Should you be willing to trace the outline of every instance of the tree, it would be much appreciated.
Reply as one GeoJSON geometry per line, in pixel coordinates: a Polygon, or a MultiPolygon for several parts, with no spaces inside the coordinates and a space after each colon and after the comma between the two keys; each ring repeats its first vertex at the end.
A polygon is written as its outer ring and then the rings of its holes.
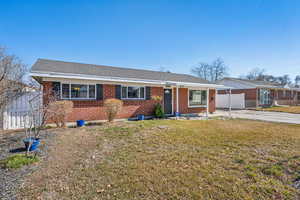
{"type": "MultiPolygon", "coordinates": [[[[255,68],[249,72],[246,76],[241,76],[241,78],[244,78],[249,80],[266,81],[276,83],[280,85],[288,85],[292,83],[290,78],[289,75],[278,76],[278,77],[272,75],[266,74],[266,73],[265,69],[257,68],[255,68]]],[[[299,76],[299,80],[300,82],[300,78],[299,76]]]]}
{"type": "Polygon", "coordinates": [[[300,75],[297,75],[295,78],[295,86],[299,88],[300,86],[300,75]]]}
{"type": "Polygon", "coordinates": [[[246,79],[251,80],[257,80],[264,81],[266,77],[265,70],[266,69],[255,68],[253,69],[249,72],[248,73],[245,77],[246,79]]]}
{"type": "Polygon", "coordinates": [[[227,75],[228,69],[224,62],[221,58],[218,58],[211,63],[211,64],[203,62],[198,63],[198,65],[193,68],[192,68],[191,72],[197,76],[205,80],[207,80],[213,82],[217,81],[223,78],[224,78],[225,75],[227,75]]]}
{"type": "Polygon", "coordinates": [[[0,109],[2,109],[6,106],[8,102],[22,94],[22,92],[26,85],[22,83],[23,78],[26,73],[26,65],[22,63],[20,59],[14,55],[9,55],[4,47],[0,47],[0,109]]]}
{"type": "Polygon", "coordinates": [[[292,83],[290,78],[289,75],[285,75],[277,77],[277,82],[281,85],[288,85],[292,83]]]}

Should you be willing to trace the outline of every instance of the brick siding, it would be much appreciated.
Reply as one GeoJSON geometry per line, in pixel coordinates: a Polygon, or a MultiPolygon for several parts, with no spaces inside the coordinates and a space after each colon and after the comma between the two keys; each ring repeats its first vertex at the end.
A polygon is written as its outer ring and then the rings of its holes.
{"type": "MultiPolygon", "coordinates": [[[[115,91],[116,85],[103,84],[103,100],[71,100],[74,104],[72,113],[67,117],[67,121],[72,122],[81,119],[89,121],[94,120],[102,120],[106,119],[106,116],[103,105],[103,101],[110,98],[115,98],[115,91]]],[[[153,115],[154,108],[155,104],[155,100],[123,100],[123,108],[116,118],[130,118],[135,117],[139,114],[149,115],[153,115]]],[[[179,88],[180,100],[179,98],[180,106],[180,113],[196,113],[205,112],[207,108],[188,108],[188,88],[179,88]]],[[[209,96],[210,102],[209,111],[214,113],[215,109],[215,90],[210,90],[210,94],[209,96]]],[[[164,87],[151,87],[151,96],[164,96],[164,87]]],[[[43,82],[44,94],[49,94],[52,90],[53,87],[52,82],[43,82]]],[[[173,98],[173,107],[174,113],[176,110],[176,100],[177,99],[173,98]]],[[[176,88],[172,91],[174,92],[173,97],[176,97],[176,88]]],[[[47,102],[47,95],[44,95],[44,102],[47,102]]]]}
{"type": "MultiPolygon", "coordinates": [[[[199,113],[206,112],[206,108],[205,107],[191,108],[188,105],[188,88],[179,88],[179,112],[183,114],[192,113],[199,113]]],[[[210,102],[209,108],[209,112],[215,112],[215,90],[213,90],[211,89],[209,93],[209,104],[210,102]]],[[[173,107],[174,113],[176,110],[176,88],[174,88],[173,91],[174,95],[173,96],[173,107]]]]}

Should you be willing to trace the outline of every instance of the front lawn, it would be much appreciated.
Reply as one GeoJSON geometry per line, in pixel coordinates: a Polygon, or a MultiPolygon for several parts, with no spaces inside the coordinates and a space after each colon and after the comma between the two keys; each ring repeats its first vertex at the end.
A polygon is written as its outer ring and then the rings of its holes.
{"type": "Polygon", "coordinates": [[[300,106],[291,106],[285,107],[273,106],[275,107],[265,108],[259,108],[258,110],[264,111],[268,111],[283,112],[289,113],[300,114],[300,106]]]}
{"type": "Polygon", "coordinates": [[[300,126],[244,120],[215,120],[203,121],[189,120],[185,121],[165,120],[153,120],[140,122],[117,123],[113,125],[98,126],[75,129],[67,129],[57,134],[56,145],[50,149],[49,158],[41,164],[40,169],[32,174],[27,180],[20,192],[19,197],[23,199],[128,199],[217,199],[295,199],[299,198],[300,192],[292,186],[300,177],[300,126]]]}

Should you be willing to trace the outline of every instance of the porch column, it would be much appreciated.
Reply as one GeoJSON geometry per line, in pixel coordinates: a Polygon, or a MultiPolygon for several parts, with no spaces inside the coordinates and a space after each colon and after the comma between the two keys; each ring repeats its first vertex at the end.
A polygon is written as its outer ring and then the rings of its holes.
{"type": "Polygon", "coordinates": [[[176,112],[179,113],[179,92],[178,85],[176,85],[176,112]]]}
{"type": "Polygon", "coordinates": [[[207,88],[207,96],[206,103],[207,101],[206,108],[206,116],[208,119],[209,111],[209,88],[207,88]]]}
{"type": "Polygon", "coordinates": [[[232,97],[231,94],[232,96],[232,91],[230,87],[229,92],[229,117],[231,118],[232,102],[232,97]]]}

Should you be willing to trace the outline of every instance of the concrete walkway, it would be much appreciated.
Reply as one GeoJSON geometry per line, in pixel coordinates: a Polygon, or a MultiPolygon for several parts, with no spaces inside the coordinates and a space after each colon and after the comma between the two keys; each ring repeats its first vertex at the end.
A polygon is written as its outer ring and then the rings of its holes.
{"type": "MultiPolygon", "coordinates": [[[[235,110],[231,111],[232,118],[239,118],[246,119],[259,120],[273,122],[285,123],[296,124],[300,124],[300,114],[295,114],[279,112],[270,112],[262,111],[244,110],[235,110]]],[[[227,111],[223,111],[219,110],[214,113],[215,114],[210,115],[210,117],[219,116],[223,116],[227,117],[229,116],[229,112],[227,111]]]]}

